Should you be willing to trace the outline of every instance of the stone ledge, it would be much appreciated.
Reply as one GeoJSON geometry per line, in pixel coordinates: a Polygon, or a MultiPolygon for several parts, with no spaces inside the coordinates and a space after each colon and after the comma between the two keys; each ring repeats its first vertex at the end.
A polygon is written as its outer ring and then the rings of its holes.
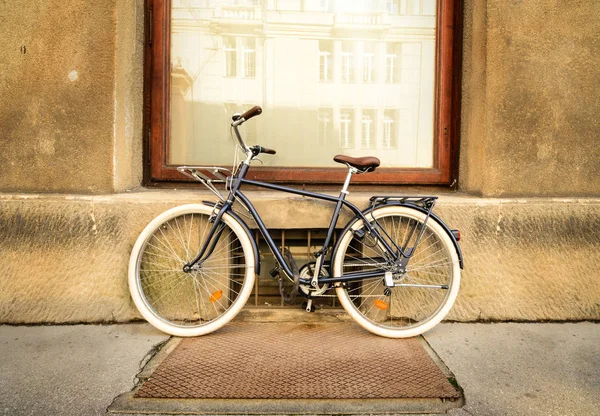
{"type": "MultiPolygon", "coordinates": [[[[206,189],[142,189],[112,194],[91,195],[81,194],[60,194],[28,193],[24,194],[10,193],[0,193],[0,202],[12,200],[87,201],[98,203],[128,202],[139,203],[152,203],[170,201],[181,203],[215,199],[214,195],[206,189]]],[[[439,196],[440,203],[449,204],[462,204],[467,203],[481,205],[516,204],[600,204],[600,197],[595,198],[587,197],[553,197],[485,198],[457,192],[439,192],[439,189],[432,193],[422,192],[422,188],[417,192],[380,191],[376,192],[354,191],[350,188],[349,200],[354,203],[366,203],[371,195],[435,195],[439,196]]],[[[309,200],[310,198],[274,191],[259,191],[252,190],[243,192],[252,200],[257,202],[287,199],[309,200]]],[[[337,196],[339,192],[333,191],[322,191],[325,195],[337,196]]]]}
{"type": "MultiPolygon", "coordinates": [[[[92,196],[68,195],[0,195],[0,316],[0,323],[122,322],[140,318],[130,300],[127,285],[127,265],[130,251],[139,233],[150,220],[161,212],[175,205],[207,199],[210,194],[196,191],[151,191],[92,196]]],[[[465,264],[459,297],[448,319],[462,321],[489,320],[600,320],[600,287],[597,283],[600,269],[598,234],[600,227],[600,199],[537,198],[533,199],[487,199],[453,194],[442,196],[435,210],[451,227],[460,228],[463,236],[461,243],[465,264]]],[[[313,203],[302,197],[277,198],[280,194],[269,192],[257,192],[250,195],[268,226],[274,228],[323,228],[327,226],[332,204],[320,202],[313,203]]],[[[367,202],[368,194],[351,193],[351,200],[359,204],[367,202]]]]}

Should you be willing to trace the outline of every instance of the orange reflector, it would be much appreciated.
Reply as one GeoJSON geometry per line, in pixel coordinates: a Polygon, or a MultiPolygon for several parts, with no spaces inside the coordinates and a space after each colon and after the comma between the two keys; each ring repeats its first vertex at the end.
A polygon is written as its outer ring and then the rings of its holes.
{"type": "Polygon", "coordinates": [[[456,229],[457,230],[451,230],[454,237],[455,237],[456,241],[460,241],[461,237],[461,235],[460,230],[456,229]]]}
{"type": "Polygon", "coordinates": [[[220,299],[223,293],[222,289],[217,291],[215,291],[210,297],[210,302],[215,302],[220,299]]]}
{"type": "Polygon", "coordinates": [[[388,305],[385,301],[379,300],[375,300],[374,302],[374,306],[382,310],[386,310],[388,309],[388,305]]]}

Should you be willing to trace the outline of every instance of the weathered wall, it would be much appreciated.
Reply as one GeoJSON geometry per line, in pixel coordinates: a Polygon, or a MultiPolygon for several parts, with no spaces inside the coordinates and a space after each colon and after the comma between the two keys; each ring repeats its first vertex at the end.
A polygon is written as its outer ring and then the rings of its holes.
{"type": "MultiPolygon", "coordinates": [[[[0,105],[0,190],[7,192],[63,192],[88,193],[117,192],[137,186],[141,182],[142,156],[143,0],[108,1],[92,5],[84,2],[47,0],[35,2],[16,0],[0,4],[0,90],[5,98],[0,105]]],[[[594,196],[600,192],[600,151],[595,141],[600,132],[599,112],[600,47],[595,37],[600,31],[600,3],[588,1],[535,1],[465,0],[462,124],[460,178],[460,189],[486,196],[535,195],[594,196]]]]}
{"type": "Polygon", "coordinates": [[[114,179],[113,186],[115,191],[120,192],[138,186],[142,183],[143,104],[144,64],[144,1],[138,0],[117,0],[116,15],[115,85],[115,110],[114,179]]]}
{"type": "Polygon", "coordinates": [[[0,2],[0,92],[3,98],[0,105],[0,190],[7,192],[66,192],[89,193],[111,192],[140,184],[141,145],[132,143],[141,140],[141,128],[143,43],[142,39],[143,21],[142,1],[120,1],[92,2],[46,0],[34,1],[15,0],[0,2]]]}
{"type": "MultiPolygon", "coordinates": [[[[168,207],[189,202],[199,202],[207,197],[196,193],[161,191],[107,196],[71,198],[54,196],[0,196],[0,284],[0,322],[23,323],[46,322],[92,322],[125,321],[138,317],[129,296],[127,284],[127,267],[129,254],[137,236],[150,219],[168,207]]],[[[443,197],[435,211],[452,226],[459,226],[463,234],[461,245],[465,260],[465,268],[457,303],[448,318],[463,321],[481,320],[563,320],[600,319],[600,287],[597,283],[600,261],[597,231],[600,226],[600,200],[502,200],[461,197],[443,197]]],[[[280,199],[277,194],[256,195],[257,208],[270,228],[285,228],[295,223],[299,227],[326,228],[332,207],[300,198],[280,199]],[[300,204],[291,210],[291,200],[300,204]]],[[[353,196],[354,202],[366,203],[368,198],[353,196]]]]}
{"type": "MultiPolygon", "coordinates": [[[[143,0],[110,0],[100,3],[49,0],[35,1],[16,0],[0,2],[0,181],[0,255],[0,322],[81,322],[124,321],[137,317],[127,293],[126,272],[128,254],[140,230],[153,216],[170,206],[203,199],[203,195],[168,191],[93,197],[80,194],[119,192],[139,185],[142,174],[142,141],[143,0]],[[38,194],[65,192],[67,196],[38,194]]],[[[600,151],[595,138],[600,135],[599,64],[600,2],[583,1],[538,1],[465,0],[460,189],[485,196],[522,195],[527,199],[445,198],[437,210],[443,218],[462,229],[466,267],[460,296],[450,318],[462,320],[489,319],[600,319],[600,290],[597,283],[600,260],[597,233],[600,222],[600,151]],[[597,197],[583,200],[531,199],[538,196],[597,197]]],[[[330,210],[312,210],[316,206],[304,199],[292,207],[287,199],[263,194],[258,209],[269,218],[267,226],[325,227],[330,210]]]]}
{"type": "Polygon", "coordinates": [[[464,190],[490,196],[524,195],[535,196],[570,195],[600,195],[600,147],[596,144],[600,133],[600,82],[600,44],[597,39],[600,28],[600,1],[583,1],[539,0],[535,1],[467,0],[465,6],[462,132],[461,144],[460,187],[464,190]]]}

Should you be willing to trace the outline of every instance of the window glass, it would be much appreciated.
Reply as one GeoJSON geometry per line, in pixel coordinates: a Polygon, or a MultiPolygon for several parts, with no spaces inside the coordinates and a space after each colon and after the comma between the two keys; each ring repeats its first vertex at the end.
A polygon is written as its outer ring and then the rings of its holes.
{"type": "Polygon", "coordinates": [[[339,153],[357,157],[374,155],[381,159],[383,167],[432,167],[434,155],[436,0],[328,0],[172,0],[171,7],[169,131],[167,158],[168,164],[232,164],[234,146],[229,129],[232,112],[241,112],[254,105],[263,106],[264,114],[243,125],[240,131],[249,144],[259,144],[277,150],[277,155],[262,158],[266,166],[315,167],[335,167],[331,157],[339,153]]]}

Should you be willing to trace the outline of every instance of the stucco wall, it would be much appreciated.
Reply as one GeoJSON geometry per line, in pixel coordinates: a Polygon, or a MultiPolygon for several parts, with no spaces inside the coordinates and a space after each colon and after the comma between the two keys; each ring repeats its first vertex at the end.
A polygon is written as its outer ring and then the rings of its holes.
{"type": "Polygon", "coordinates": [[[92,2],[47,0],[41,1],[16,0],[0,3],[0,88],[2,99],[0,106],[0,190],[7,192],[66,192],[89,193],[111,192],[140,184],[141,174],[141,129],[143,46],[143,2],[131,0],[118,1],[92,2]]]}
{"type": "Polygon", "coordinates": [[[460,188],[487,196],[534,195],[598,195],[600,191],[600,147],[596,144],[600,133],[600,82],[600,44],[597,38],[600,31],[600,1],[582,1],[540,0],[535,1],[467,0],[465,4],[462,129],[461,144],[460,188]]]}

